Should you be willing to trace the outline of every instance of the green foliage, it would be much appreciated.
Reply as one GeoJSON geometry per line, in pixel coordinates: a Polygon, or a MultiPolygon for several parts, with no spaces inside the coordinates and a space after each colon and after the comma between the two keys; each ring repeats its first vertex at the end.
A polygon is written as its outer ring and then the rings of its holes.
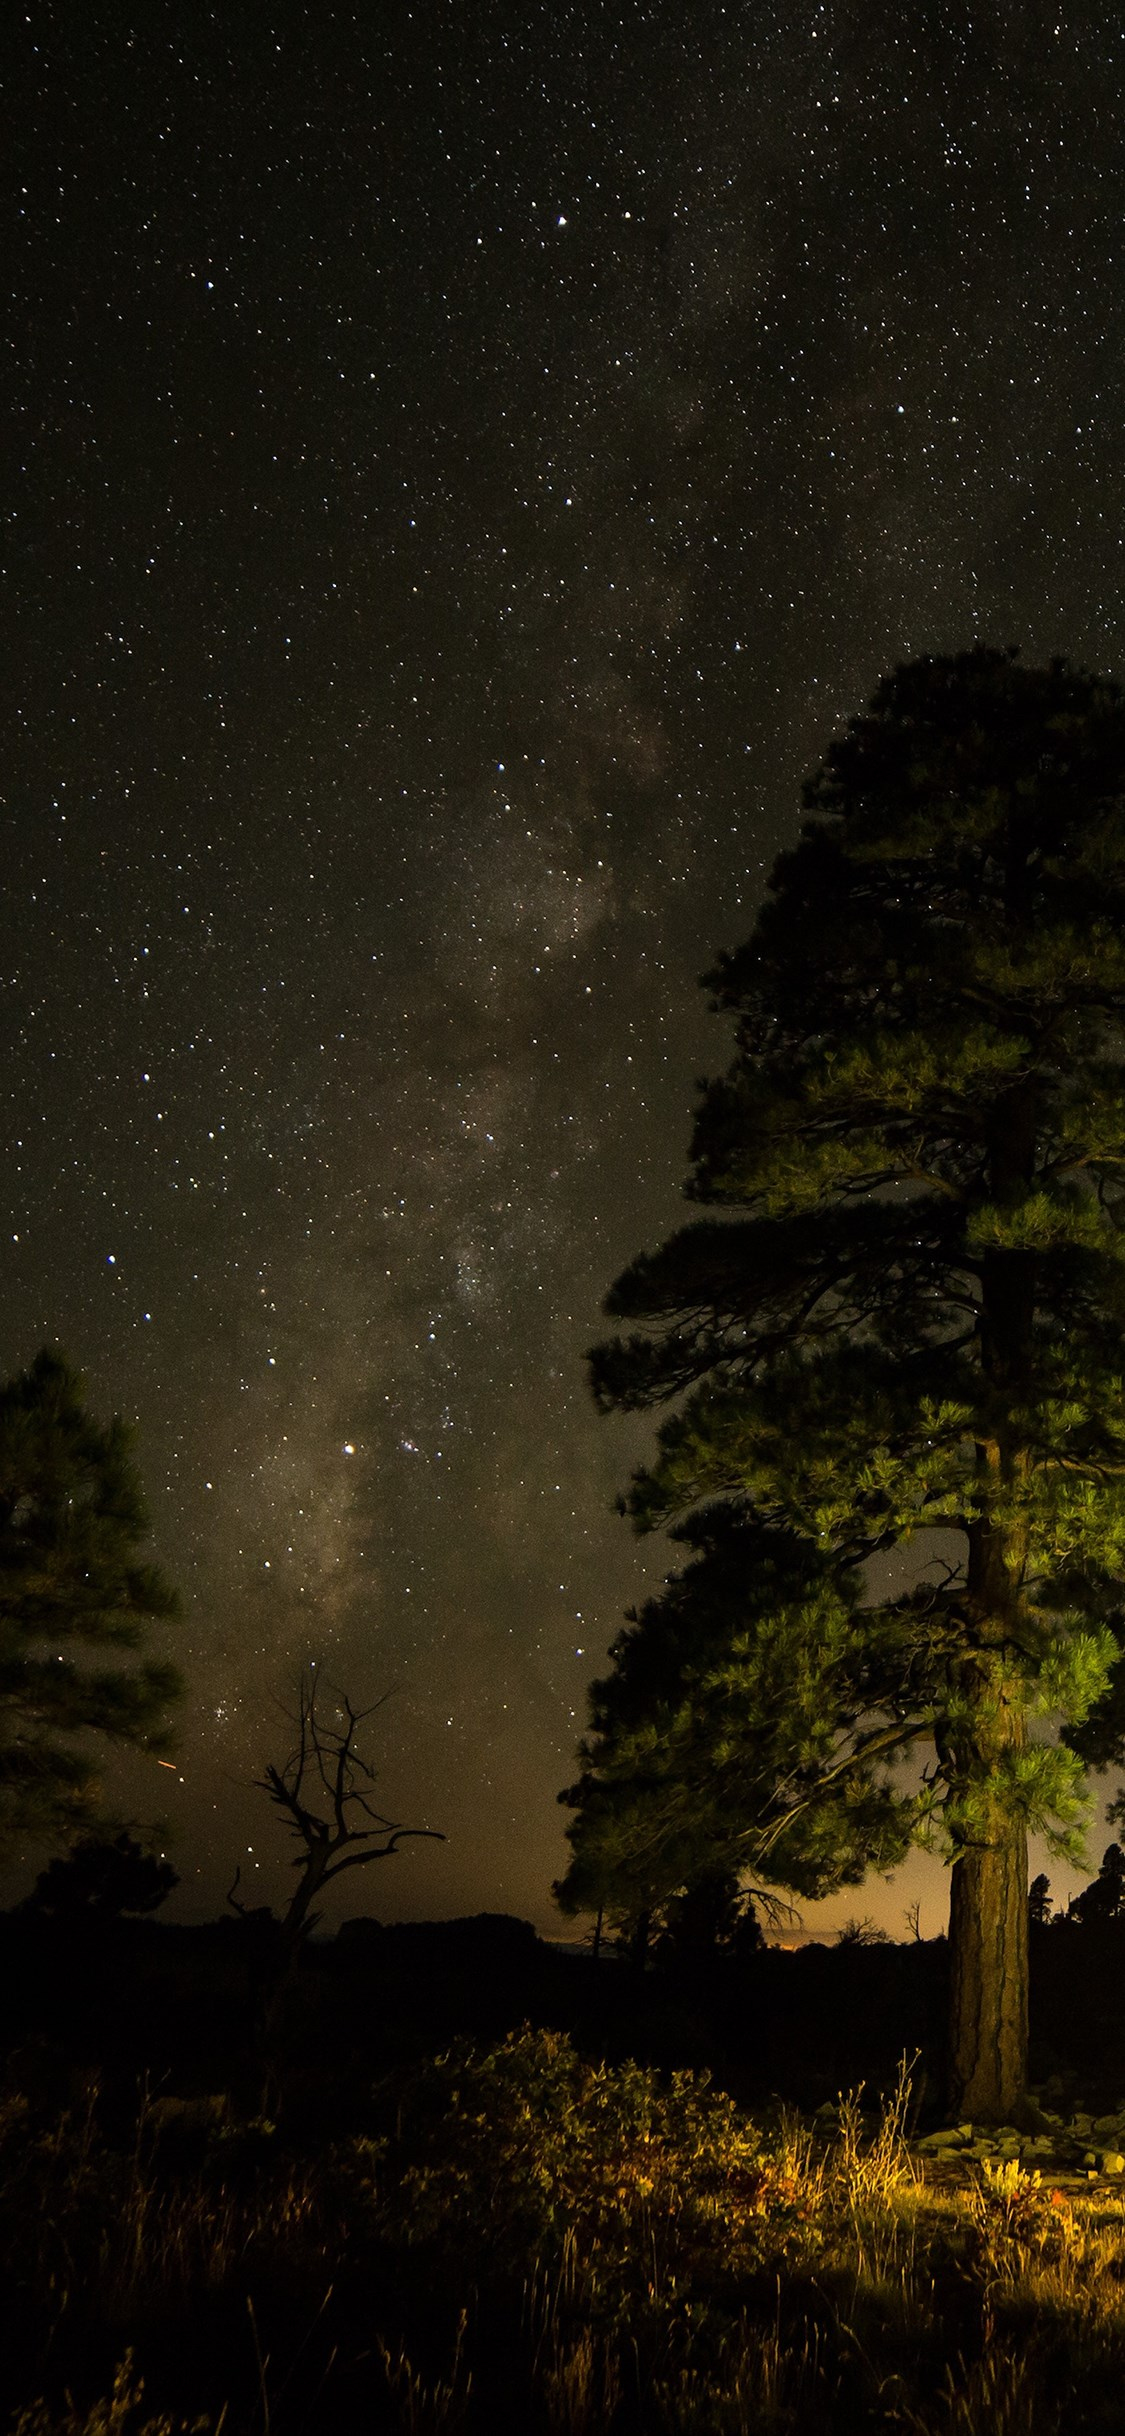
{"type": "Polygon", "coordinates": [[[163,1750],[169,1746],[164,1712],[179,1692],[179,1676],[168,1663],[144,1658],[130,1668],[103,1660],[119,1651],[141,1652],[150,1623],[176,1614],[176,1596],[156,1568],[139,1555],[149,1527],[126,1428],[118,1419],[102,1429],[83,1406],[81,1381],[58,1356],[45,1349],[28,1369],[0,1389],[0,1847],[21,1838],[63,1840],[88,1821],[97,1798],[97,1754],[87,1737],[163,1750]]]}
{"type": "Polygon", "coordinates": [[[865,1741],[869,1652],[853,1630],[854,1583],[837,1579],[809,1542],[760,1524],[734,1503],[708,1512],[678,1535],[695,1547],[694,1559],[641,1613],[613,1647],[614,1672],[591,1691],[594,1736],[583,1748],[586,1772],[563,1798],[578,1814],[574,1862],[558,1893],[565,1910],[606,1907],[627,1917],[661,1905],[670,1890],[705,1877],[718,1862],[813,1897],[839,1883],[857,1883],[874,1858],[889,1867],[904,1854],[915,1825],[915,1802],[896,1794],[879,1770],[878,1748],[865,1741]],[[836,1710],[828,1715],[823,1684],[832,1677],[836,1710]]]}
{"type": "Polygon", "coordinates": [[[760,2135],[704,2077],[678,2072],[666,2083],[648,2067],[590,2063],[559,2033],[522,2030],[487,2052],[466,2045],[419,2069],[397,2090],[398,2136],[382,2153],[376,2173],[378,2220],[395,2243],[457,2243],[467,2222],[487,2227],[492,2266],[549,2255],[558,2262],[568,2241],[612,2266],[619,2299],[649,2272],[653,2241],[668,2247],[719,2238],[742,2255],[757,2255],[765,2226],[774,2247],[782,2240],[789,2195],[786,2168],[766,2158],[760,2135]]]}
{"type": "Polygon", "coordinates": [[[978,2272],[989,2278],[1018,2271],[1030,2256],[1058,2261],[1073,2240],[1073,2212],[1056,2189],[1044,2185],[1039,2170],[1024,2169],[1017,2158],[993,2161],[982,2160],[979,2180],[969,2186],[964,2207],[970,2229],[969,2254],[978,2272]]]}
{"type": "MultiPolygon", "coordinates": [[[[633,2066],[594,2066],[559,2038],[525,2032],[484,2053],[469,2047],[438,2060],[396,2087],[396,2137],[377,2149],[355,2149],[368,2209],[357,2218],[353,2241],[377,2229],[447,2321],[458,2311],[463,2426],[491,2425],[483,2377],[479,2418],[469,2406],[474,2363],[464,2327],[494,2322],[498,2295],[518,2289],[532,2362],[523,2422],[630,2435],[762,2428],[822,2436],[890,2420],[930,2436],[948,2428],[947,2378],[972,2384],[986,2352],[993,2365],[984,2399],[1019,2389],[1024,2416],[1001,2424],[1040,2425],[1036,2415],[1051,2394],[1072,2393],[1080,2415],[1117,2390],[1122,2226],[1119,2209],[1102,2226],[1040,2186],[1039,2175],[989,2163],[959,2191],[923,2186],[903,2139],[910,2084],[905,2073],[879,2115],[864,2117],[855,2094],[809,2125],[784,2115],[764,2130],[689,2075],[667,2084],[633,2066]],[[1042,2311],[1045,2341],[1027,2363],[1027,2322],[1042,2311]]],[[[515,2347],[503,2363],[505,2398],[515,2398],[515,2347]]]]}
{"type": "Polygon", "coordinates": [[[983,650],[897,669],[834,745],[806,792],[807,826],[778,866],[752,938],[708,976],[715,1007],[735,1022],[735,1063],[701,1091],[689,1194],[711,1210],[624,1272],[606,1306],[623,1331],[591,1356],[594,1393],[605,1410],[669,1405],[654,1460],[635,1476],[625,1504],[639,1530],[670,1529],[699,1552],[613,1650],[614,1676],[595,1688],[561,1896],[567,1908],[653,1903],[707,1864],[736,1866],[798,1892],[818,1893],[893,1861],[911,1835],[940,1840],[949,1854],[1031,1828],[1073,1853],[1084,1815],[1081,1763],[1125,1752],[1122,1600],[1125,1542],[1125,699],[1114,686],[1064,665],[1024,671],[1013,654],[983,650]],[[902,1763],[929,1752],[912,1796],[902,1763]],[[885,1591],[892,1553],[904,1552],[896,1589],[885,1591]],[[719,1543],[739,1558],[719,1583],[719,1543]]]}

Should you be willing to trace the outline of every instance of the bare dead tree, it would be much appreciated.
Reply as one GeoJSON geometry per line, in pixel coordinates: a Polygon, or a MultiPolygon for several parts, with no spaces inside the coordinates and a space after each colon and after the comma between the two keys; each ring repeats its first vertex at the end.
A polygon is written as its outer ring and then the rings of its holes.
{"type": "Polygon", "coordinates": [[[445,1839],[441,1831],[395,1822],[378,1811],[371,1796],[376,1772],[357,1750],[357,1737],[367,1720],[383,1706],[389,1694],[357,1711],[346,1693],[330,1693],[336,1708],[336,1720],[330,1724],[320,1711],[321,1679],[311,1667],[300,1676],[297,1713],[285,1711],[296,1730],[295,1745],[281,1767],[269,1763],[256,1783],[280,1812],[299,1846],[292,1864],[300,1876],[280,1922],[285,1957],[292,1959],[321,1916],[311,1909],[328,1882],[345,1872],[391,1857],[405,1838],[445,1839]]]}

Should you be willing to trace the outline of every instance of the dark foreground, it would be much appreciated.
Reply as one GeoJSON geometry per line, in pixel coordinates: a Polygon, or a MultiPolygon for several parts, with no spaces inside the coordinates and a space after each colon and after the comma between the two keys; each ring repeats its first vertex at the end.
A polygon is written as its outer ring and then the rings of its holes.
{"type": "MultiPolygon", "coordinates": [[[[194,1933],[145,1924],[86,1937],[15,1919],[0,1922],[7,2048],[0,2134],[0,2265],[9,2331],[0,2355],[0,2430],[32,2436],[337,2436],[464,2429],[466,2436],[750,2436],[831,2436],[855,2429],[1117,2433],[1125,2424],[1125,2200],[1112,2166],[1085,2169],[1072,2139],[1068,2167],[931,2147],[944,1962],[941,1945],[815,1949],[635,1977],[624,1965],[551,1952],[518,1923],[453,1923],[441,1931],[363,1932],[309,1954],[300,1980],[262,2032],[263,1934],[242,1923],[194,1933]],[[861,2080],[883,2100],[872,2112],[834,2098],[861,2080]],[[895,2085],[902,2055],[917,2056],[910,2094],[895,2085]]],[[[1113,1924],[1037,1936],[1034,2068],[1050,2108],[1081,2124],[1120,2108],[1125,2091],[1125,1929],[1113,1924]]]]}

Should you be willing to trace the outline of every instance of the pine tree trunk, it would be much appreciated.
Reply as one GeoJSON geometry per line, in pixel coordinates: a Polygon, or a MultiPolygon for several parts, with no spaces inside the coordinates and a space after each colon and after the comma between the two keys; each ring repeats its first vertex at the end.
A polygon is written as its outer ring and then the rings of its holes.
{"type": "Polygon", "coordinates": [[[947,2102],[951,2118],[984,2123],[1019,2123],[1027,2108],[1028,1990],[1028,1881],[1026,1832],[1020,1820],[997,1821],[996,1840],[987,1845],[966,1845],[953,1865],[950,1914],[950,1982],[947,2102]]]}

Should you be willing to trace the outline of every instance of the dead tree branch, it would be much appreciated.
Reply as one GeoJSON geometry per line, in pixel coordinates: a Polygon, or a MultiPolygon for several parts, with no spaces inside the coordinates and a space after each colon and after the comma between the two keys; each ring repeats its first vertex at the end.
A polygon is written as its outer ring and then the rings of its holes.
{"type": "Polygon", "coordinates": [[[357,1737],[366,1721],[382,1707],[388,1695],[357,1711],[346,1693],[329,1693],[312,1667],[299,1683],[295,1746],[281,1767],[270,1763],[256,1783],[274,1805],[300,1846],[291,1864],[300,1875],[281,1922],[287,1952],[292,1955],[320,1918],[311,1908],[329,1882],[344,1872],[390,1857],[406,1837],[445,1840],[441,1831],[408,1825],[386,1817],[376,1808],[372,1795],[376,1772],[357,1750],[357,1737]],[[336,1702],[336,1721],[329,1725],[318,1706],[323,1692],[336,1702]]]}

